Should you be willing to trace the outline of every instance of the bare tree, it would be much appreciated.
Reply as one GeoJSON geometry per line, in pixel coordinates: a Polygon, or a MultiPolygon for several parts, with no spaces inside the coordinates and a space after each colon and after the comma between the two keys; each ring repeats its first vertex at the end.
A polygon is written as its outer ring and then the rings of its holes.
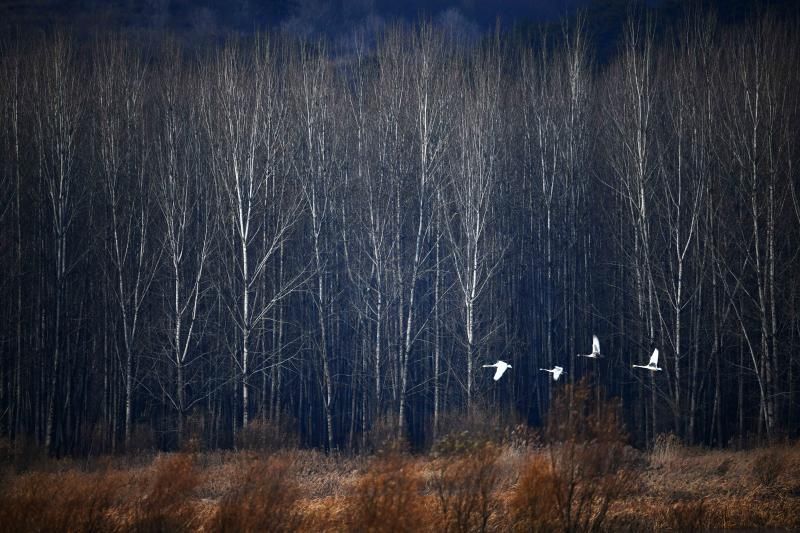
{"type": "MultiPolygon", "coordinates": [[[[184,437],[184,417],[191,404],[203,397],[193,400],[186,397],[187,372],[195,361],[199,323],[207,309],[200,304],[207,289],[207,264],[213,251],[214,232],[219,222],[213,201],[213,189],[207,185],[202,160],[201,122],[192,99],[183,95],[186,88],[198,86],[195,73],[186,69],[174,69],[174,65],[181,65],[181,48],[173,42],[161,51],[170,66],[159,72],[161,83],[158,89],[158,110],[160,118],[154,144],[156,171],[155,195],[163,222],[162,246],[171,293],[167,300],[166,312],[170,329],[167,333],[165,356],[170,365],[174,367],[175,382],[169,387],[160,387],[178,416],[177,436],[179,445],[184,437]]],[[[157,375],[160,383],[163,377],[157,375]]]]}
{"type": "Polygon", "coordinates": [[[777,55],[782,44],[788,41],[771,18],[765,16],[749,27],[743,37],[730,44],[728,75],[723,96],[725,148],[733,164],[731,170],[739,177],[743,204],[748,206],[749,230],[743,224],[738,238],[744,258],[740,272],[729,271],[736,278],[753,275],[756,289],[752,292],[743,284],[744,293],[757,314],[760,330],[756,338],[746,332],[745,309],[739,309],[737,314],[750,353],[760,392],[760,429],[762,424],[769,439],[775,423],[775,401],[777,353],[776,335],[777,329],[775,309],[775,227],[779,193],[776,186],[781,145],[775,134],[780,132],[781,106],[787,95],[787,78],[771,68],[770,58],[777,55]]]}
{"type": "Polygon", "coordinates": [[[334,97],[331,67],[323,50],[311,50],[303,45],[294,73],[296,85],[295,104],[302,134],[300,140],[302,159],[296,165],[305,205],[305,209],[310,217],[310,228],[313,259],[313,301],[316,309],[318,332],[317,348],[322,365],[323,383],[323,405],[326,422],[326,432],[328,449],[333,451],[335,444],[333,417],[334,386],[331,365],[328,324],[331,301],[329,278],[329,235],[335,214],[334,198],[336,162],[333,158],[332,126],[334,97]]]}
{"type": "Polygon", "coordinates": [[[523,102],[522,115],[526,165],[532,167],[529,176],[532,181],[538,178],[539,183],[530,183],[531,191],[535,190],[537,201],[529,206],[532,217],[538,215],[543,219],[539,222],[542,248],[530,260],[545,262],[544,279],[541,283],[544,303],[543,346],[544,365],[553,365],[553,343],[554,289],[552,281],[554,276],[553,245],[554,232],[553,225],[554,202],[557,182],[560,189],[563,184],[558,182],[562,172],[559,156],[561,141],[560,115],[556,105],[561,87],[560,70],[551,57],[552,52],[546,35],[541,35],[541,50],[535,55],[529,50],[522,63],[523,102]]]}
{"type": "Polygon", "coordinates": [[[382,42],[378,51],[380,80],[374,81],[376,73],[367,67],[366,45],[362,40],[358,40],[357,59],[353,67],[351,88],[347,91],[348,105],[354,123],[355,163],[355,175],[350,179],[351,189],[355,195],[347,204],[352,222],[356,223],[354,230],[347,232],[348,223],[341,224],[348,237],[343,241],[355,243],[355,253],[348,254],[355,266],[354,280],[359,286],[357,306],[363,319],[370,329],[369,354],[363,353],[362,369],[362,431],[366,434],[368,411],[372,422],[376,421],[382,412],[383,361],[385,357],[386,332],[387,328],[388,272],[391,262],[392,186],[389,161],[392,132],[397,130],[397,106],[391,106],[392,96],[406,88],[396,85],[395,71],[389,69],[391,63],[386,60],[387,55],[401,53],[397,48],[402,36],[398,33],[387,37],[387,42],[382,42]],[[370,408],[365,406],[369,397],[370,408]]]}
{"type": "Polygon", "coordinates": [[[282,130],[285,101],[279,91],[279,77],[271,44],[264,36],[250,49],[244,49],[236,43],[229,43],[216,55],[212,68],[203,73],[208,84],[203,105],[204,120],[210,148],[210,168],[217,184],[229,248],[236,255],[227,289],[236,295],[228,307],[239,336],[237,352],[234,359],[240,378],[242,403],[241,414],[242,428],[248,424],[250,407],[249,394],[253,345],[252,333],[271,309],[297,286],[297,279],[288,279],[270,295],[258,293],[261,277],[277,257],[289,232],[299,218],[300,202],[292,197],[292,191],[284,177],[278,174],[276,154],[282,130]],[[269,201],[263,200],[271,185],[269,201]],[[268,214],[266,220],[261,211],[266,206],[268,214]]]}
{"type": "Polygon", "coordinates": [[[30,437],[56,453],[114,451],[121,443],[169,448],[202,430],[208,446],[250,445],[254,436],[283,435],[294,426],[303,445],[368,447],[390,437],[424,444],[467,422],[459,412],[486,400],[498,411],[542,421],[551,401],[539,365],[577,352],[592,332],[601,335],[605,360],[568,359],[566,380],[589,376],[622,398],[639,445],[674,430],[687,441],[723,445],[755,431],[766,437],[794,431],[800,322],[798,282],[798,81],[796,24],[760,14],[729,26],[689,9],[684,20],[630,18],[620,48],[594,69],[586,19],[573,17],[535,42],[499,33],[477,39],[435,24],[396,27],[346,43],[299,43],[286,36],[241,36],[226,43],[190,49],[171,44],[150,49],[112,34],[88,43],[59,34],[6,47],[0,55],[0,235],[0,411],[0,432],[24,447],[30,437]],[[522,362],[496,386],[475,368],[488,355],[522,362]],[[641,379],[628,366],[658,346],[665,371],[641,379]],[[265,434],[239,431],[259,414],[265,434]]]}
{"type": "Polygon", "coordinates": [[[497,47],[475,53],[464,72],[463,93],[457,130],[458,150],[445,191],[453,214],[446,220],[454,271],[460,293],[466,363],[465,386],[467,409],[470,409],[473,393],[473,369],[488,332],[483,332],[477,315],[479,301],[496,271],[501,251],[492,249],[492,209],[495,199],[499,150],[500,120],[502,59],[497,47]]]}
{"type": "MultiPolygon", "coordinates": [[[[656,167],[653,129],[656,122],[656,106],[657,90],[653,27],[653,22],[632,16],[628,21],[620,57],[611,72],[609,96],[612,100],[605,103],[604,119],[610,128],[605,140],[612,144],[606,148],[606,158],[615,178],[614,187],[624,207],[633,237],[633,251],[626,235],[620,235],[620,246],[634,274],[637,316],[639,327],[638,348],[645,348],[655,341],[655,309],[657,302],[654,293],[651,265],[652,252],[651,215],[653,189],[652,182],[656,167]]],[[[653,380],[650,385],[652,393],[652,424],[653,436],[657,432],[656,409],[656,386],[653,380]]]]}
{"type": "Polygon", "coordinates": [[[692,369],[683,366],[689,350],[684,350],[682,336],[686,324],[682,320],[685,309],[695,298],[699,298],[700,286],[688,286],[686,273],[690,266],[701,269],[701,257],[695,256],[697,237],[700,228],[702,205],[707,188],[706,182],[707,169],[698,168],[702,139],[697,134],[697,119],[703,117],[703,101],[697,99],[692,85],[697,75],[704,50],[697,48],[688,36],[684,36],[679,48],[668,51],[671,59],[667,78],[672,90],[665,96],[666,124],[669,137],[661,148],[660,163],[654,185],[661,193],[656,196],[654,214],[664,221],[659,225],[664,236],[667,268],[664,292],[669,304],[672,317],[659,316],[672,325],[664,328],[673,355],[671,369],[667,374],[675,427],[679,434],[684,434],[684,383],[689,381],[683,373],[692,378],[692,369]]]}
{"type": "MultiPolygon", "coordinates": [[[[398,420],[398,435],[404,435],[406,415],[406,396],[408,389],[408,370],[413,344],[422,328],[417,301],[418,282],[432,251],[427,240],[430,234],[435,212],[434,194],[441,186],[444,170],[445,152],[449,144],[453,120],[449,114],[454,108],[446,98],[447,87],[455,80],[452,63],[456,58],[451,44],[435,33],[431,26],[421,25],[413,35],[413,61],[410,66],[411,88],[409,96],[413,117],[413,150],[411,157],[417,160],[413,180],[404,190],[409,195],[403,208],[400,187],[396,193],[396,216],[400,218],[400,210],[408,214],[412,230],[409,247],[413,241],[413,248],[404,251],[399,218],[396,222],[395,250],[398,263],[398,275],[402,276],[399,286],[399,320],[401,336],[400,358],[400,384],[398,420]]],[[[434,390],[438,390],[439,373],[437,369],[440,355],[437,349],[434,354],[434,390]]],[[[438,395],[435,410],[434,427],[438,422],[438,395]]]]}
{"type": "MultiPolygon", "coordinates": [[[[16,436],[21,430],[22,380],[23,320],[22,307],[23,303],[22,214],[21,193],[22,195],[20,139],[22,92],[21,66],[22,54],[18,46],[5,48],[7,53],[0,62],[0,99],[3,103],[0,112],[2,127],[0,131],[4,163],[0,171],[0,195],[4,200],[0,201],[0,222],[5,228],[10,225],[6,221],[13,216],[14,232],[14,264],[3,262],[9,273],[14,273],[7,277],[8,289],[0,283],[0,291],[15,289],[15,295],[8,297],[15,299],[14,311],[15,349],[13,369],[7,369],[4,361],[0,366],[0,409],[7,413],[7,417],[0,415],[0,432],[16,436]],[[9,370],[14,373],[7,378],[10,385],[7,394],[4,379],[9,370]],[[8,420],[7,426],[2,420],[8,420]]],[[[0,247],[0,261],[4,261],[5,247],[12,244],[5,240],[0,247]]]]}
{"type": "Polygon", "coordinates": [[[96,77],[97,91],[95,136],[108,221],[108,237],[107,252],[111,265],[110,280],[119,316],[124,361],[123,378],[125,385],[125,446],[130,446],[134,404],[133,389],[136,381],[137,353],[137,335],[141,330],[142,310],[158,265],[158,254],[152,253],[149,233],[151,222],[151,187],[147,170],[148,148],[145,138],[144,110],[146,71],[143,61],[126,43],[112,37],[96,44],[96,77]]]}
{"type": "Polygon", "coordinates": [[[67,340],[63,330],[63,322],[66,305],[67,279],[75,260],[69,245],[76,237],[71,230],[76,217],[81,185],[78,178],[76,158],[81,121],[86,99],[81,86],[82,75],[71,39],[63,34],[57,34],[52,40],[41,45],[32,80],[33,118],[40,177],[44,187],[49,209],[48,222],[52,240],[48,259],[51,263],[53,298],[49,321],[52,328],[49,385],[44,433],[46,449],[52,451],[54,446],[54,427],[56,420],[56,400],[58,396],[63,353],[67,340]]]}

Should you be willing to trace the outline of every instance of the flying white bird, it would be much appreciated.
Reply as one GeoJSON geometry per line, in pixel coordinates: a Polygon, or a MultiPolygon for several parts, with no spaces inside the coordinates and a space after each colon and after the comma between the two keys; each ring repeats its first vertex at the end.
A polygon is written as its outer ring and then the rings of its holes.
{"type": "Polygon", "coordinates": [[[643,368],[652,371],[661,371],[662,369],[658,367],[658,359],[659,353],[658,349],[654,349],[654,350],[647,365],[631,365],[634,367],[643,368]]]}
{"type": "Polygon", "coordinates": [[[546,369],[540,368],[540,370],[551,373],[553,376],[553,380],[556,381],[558,380],[562,373],[564,373],[563,368],[560,366],[554,366],[554,368],[552,369],[546,369]]]}
{"type": "Polygon", "coordinates": [[[581,357],[594,358],[603,357],[600,353],[600,345],[598,337],[595,335],[593,335],[592,348],[592,352],[589,354],[579,354],[576,356],[581,357]]]}
{"type": "Polygon", "coordinates": [[[496,381],[498,381],[508,368],[512,368],[512,366],[501,360],[498,360],[495,364],[482,365],[486,368],[492,367],[497,368],[493,378],[496,381]]]}

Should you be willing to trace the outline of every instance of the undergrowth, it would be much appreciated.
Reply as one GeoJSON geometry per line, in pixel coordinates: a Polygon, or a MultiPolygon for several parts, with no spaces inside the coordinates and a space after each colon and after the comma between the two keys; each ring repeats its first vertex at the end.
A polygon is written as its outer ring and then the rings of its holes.
{"type": "Polygon", "coordinates": [[[302,528],[303,518],[298,505],[301,495],[300,491],[288,461],[278,458],[271,458],[266,460],[245,461],[240,466],[233,480],[233,485],[229,492],[222,497],[211,525],[212,531],[229,532],[251,532],[268,530],[277,533],[296,531],[302,528]]]}
{"type": "Polygon", "coordinates": [[[545,429],[530,438],[510,442],[485,428],[445,432],[431,453],[419,456],[389,445],[373,456],[328,454],[313,450],[279,449],[270,445],[254,450],[110,457],[88,461],[23,457],[15,447],[6,444],[0,462],[0,532],[45,531],[244,531],[474,532],[493,531],[702,531],[714,528],[764,528],[800,530],[800,444],[784,444],[744,451],[712,450],[685,447],[674,435],[660,436],[649,454],[628,447],[615,402],[597,399],[597,393],[579,384],[555,398],[545,429]]]}

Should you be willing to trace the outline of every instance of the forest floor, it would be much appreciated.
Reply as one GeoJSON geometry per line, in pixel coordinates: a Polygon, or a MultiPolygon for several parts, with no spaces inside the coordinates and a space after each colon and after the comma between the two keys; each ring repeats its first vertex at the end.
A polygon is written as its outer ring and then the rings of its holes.
{"type": "Polygon", "coordinates": [[[245,531],[249,530],[362,531],[546,531],[561,527],[565,520],[576,519],[574,531],[594,525],[608,531],[743,529],[797,530],[800,526],[800,443],[737,451],[685,448],[669,437],[648,454],[630,449],[626,490],[619,493],[596,491],[598,480],[588,481],[575,477],[572,515],[557,512],[564,507],[553,502],[552,476],[531,474],[555,469],[548,448],[494,445],[452,455],[385,454],[373,456],[328,455],[313,450],[294,450],[272,453],[247,451],[163,454],[83,460],[45,460],[22,468],[6,457],[0,467],[0,531],[245,531]],[[587,502],[585,515],[574,510],[587,502]],[[582,503],[580,494],[591,494],[582,503]]]}

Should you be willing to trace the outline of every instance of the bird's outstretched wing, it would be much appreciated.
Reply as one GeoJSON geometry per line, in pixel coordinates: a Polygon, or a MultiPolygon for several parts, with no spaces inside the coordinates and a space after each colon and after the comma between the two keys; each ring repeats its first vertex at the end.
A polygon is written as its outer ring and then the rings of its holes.
{"type": "Polygon", "coordinates": [[[592,351],[595,355],[600,353],[600,345],[598,337],[595,335],[593,335],[592,350],[592,351]]]}
{"type": "Polygon", "coordinates": [[[659,352],[656,348],[650,358],[649,365],[656,366],[658,365],[658,362],[659,352]]]}
{"type": "Polygon", "coordinates": [[[493,380],[498,381],[504,373],[507,367],[503,366],[499,366],[498,364],[498,367],[494,375],[493,380]]]}

